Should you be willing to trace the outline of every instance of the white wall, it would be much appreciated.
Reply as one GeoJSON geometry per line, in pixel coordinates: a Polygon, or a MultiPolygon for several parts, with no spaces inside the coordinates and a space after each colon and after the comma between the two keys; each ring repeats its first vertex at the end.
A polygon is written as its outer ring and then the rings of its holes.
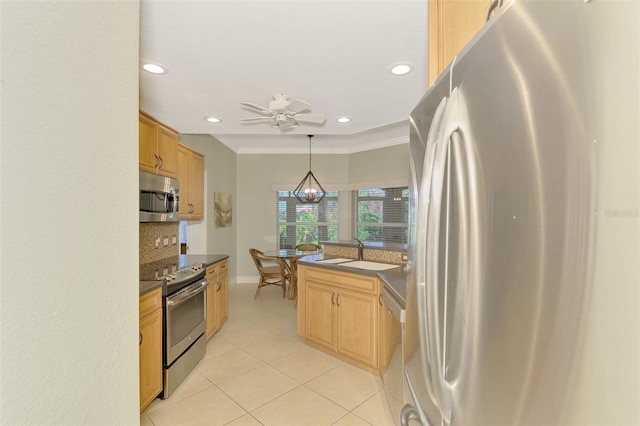
{"type": "Polygon", "coordinates": [[[1,198],[0,256],[1,260],[1,412],[1,424],[135,424],[139,423],[138,358],[138,200],[137,173],[138,44],[139,4],[135,1],[114,2],[1,2],[2,69],[1,198]]]}
{"type": "MultiPolygon", "coordinates": [[[[391,181],[398,181],[399,186],[407,186],[409,175],[409,160],[410,156],[409,143],[357,153],[349,155],[348,170],[348,179],[350,184],[355,185],[366,183],[373,183],[380,182],[381,187],[390,187],[385,184],[391,181]]],[[[409,130],[407,127],[407,139],[409,130]]]]}

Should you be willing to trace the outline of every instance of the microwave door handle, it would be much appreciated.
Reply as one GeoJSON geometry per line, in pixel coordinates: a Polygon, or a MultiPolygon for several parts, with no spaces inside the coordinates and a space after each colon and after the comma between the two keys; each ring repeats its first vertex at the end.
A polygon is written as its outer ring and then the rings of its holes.
{"type": "Polygon", "coordinates": [[[167,306],[176,306],[184,302],[188,299],[204,291],[209,283],[206,279],[192,286],[193,288],[189,291],[184,293],[177,297],[173,298],[167,298],[167,306]]]}
{"type": "Polygon", "coordinates": [[[174,188],[171,188],[170,190],[170,194],[171,192],[173,203],[172,201],[173,206],[172,209],[172,213],[177,213],[178,209],[178,199],[176,194],[174,188]]]}

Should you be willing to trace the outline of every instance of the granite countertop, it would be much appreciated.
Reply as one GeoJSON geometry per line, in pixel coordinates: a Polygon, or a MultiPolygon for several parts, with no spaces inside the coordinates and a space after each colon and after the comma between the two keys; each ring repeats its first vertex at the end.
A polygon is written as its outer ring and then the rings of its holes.
{"type": "Polygon", "coordinates": [[[174,272],[187,266],[197,263],[202,263],[208,266],[229,258],[228,255],[213,255],[177,255],[140,265],[140,273],[139,294],[141,295],[156,288],[164,286],[164,280],[157,278],[169,273],[174,272]]]}
{"type": "Polygon", "coordinates": [[[317,261],[339,257],[337,256],[329,256],[322,254],[305,256],[299,260],[297,264],[304,264],[310,266],[325,268],[346,272],[379,277],[387,288],[404,308],[406,305],[406,280],[408,273],[407,268],[401,265],[397,268],[381,271],[376,271],[360,269],[342,266],[338,263],[319,263],[317,261]]]}

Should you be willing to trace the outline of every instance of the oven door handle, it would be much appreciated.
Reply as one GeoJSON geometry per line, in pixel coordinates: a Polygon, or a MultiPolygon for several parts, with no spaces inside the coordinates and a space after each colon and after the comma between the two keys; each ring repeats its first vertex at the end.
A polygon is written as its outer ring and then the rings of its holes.
{"type": "Polygon", "coordinates": [[[174,298],[167,298],[167,306],[176,306],[182,303],[188,299],[205,290],[209,283],[206,279],[200,282],[192,285],[179,294],[174,298]]]}

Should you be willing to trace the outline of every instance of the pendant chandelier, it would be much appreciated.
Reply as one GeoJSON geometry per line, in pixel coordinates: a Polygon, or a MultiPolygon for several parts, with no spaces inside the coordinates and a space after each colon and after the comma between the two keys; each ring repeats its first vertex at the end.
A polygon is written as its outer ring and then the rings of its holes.
{"type": "Polygon", "coordinates": [[[320,203],[324,198],[326,194],[324,189],[316,179],[311,170],[311,139],[314,135],[307,135],[309,138],[309,171],[295,189],[293,193],[297,200],[302,203],[320,203]]]}

